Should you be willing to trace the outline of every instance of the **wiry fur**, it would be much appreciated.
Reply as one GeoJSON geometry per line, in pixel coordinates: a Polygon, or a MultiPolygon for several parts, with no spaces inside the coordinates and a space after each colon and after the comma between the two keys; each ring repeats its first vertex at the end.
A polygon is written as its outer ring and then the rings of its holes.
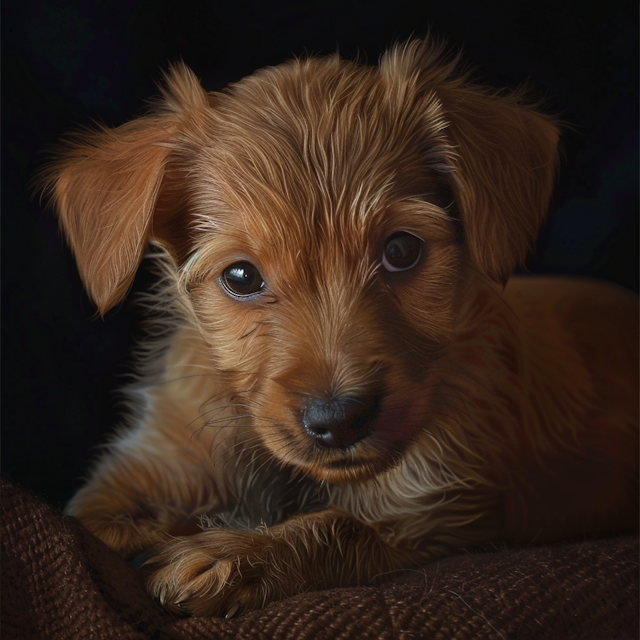
{"type": "Polygon", "coordinates": [[[222,93],[206,94],[186,66],[172,68],[154,112],[128,124],[78,136],[46,172],[46,181],[88,290],[103,314],[124,297],[148,242],[161,247],[162,282],[146,301],[160,340],[140,349],[142,376],[131,388],[131,425],[117,435],[68,509],[104,541],[128,557],[154,545],[148,588],[170,610],[195,614],[234,614],[304,590],[364,583],[431,558],[482,542],[546,540],[595,531],[637,527],[637,301],[630,294],[598,283],[543,279],[507,279],[531,248],[551,197],[557,154],[558,127],[515,93],[494,93],[474,85],[430,43],[412,42],[390,49],[376,69],[332,57],[293,61],[255,73],[222,93]],[[322,448],[301,423],[311,402],[353,397],[376,408],[369,434],[345,447],[322,448]],[[423,258],[408,271],[388,272],[380,263],[385,240],[401,230],[423,239],[423,258]],[[265,279],[265,291],[249,300],[233,299],[219,282],[224,268],[237,261],[253,262],[265,279]],[[182,538],[198,521],[205,530],[182,538]]]}

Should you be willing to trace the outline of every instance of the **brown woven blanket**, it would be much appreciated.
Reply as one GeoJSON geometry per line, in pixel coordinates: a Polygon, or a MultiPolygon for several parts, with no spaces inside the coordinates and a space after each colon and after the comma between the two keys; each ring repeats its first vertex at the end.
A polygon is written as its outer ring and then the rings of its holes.
{"type": "Polygon", "coordinates": [[[12,483],[2,481],[2,639],[193,639],[224,638],[307,639],[316,640],[344,638],[399,639],[497,639],[504,638],[597,639],[638,638],[638,540],[636,536],[593,540],[523,549],[486,551],[438,561],[418,570],[393,577],[379,587],[363,587],[306,593],[235,619],[175,619],[147,596],[135,573],[117,556],[78,523],[12,483]]]}

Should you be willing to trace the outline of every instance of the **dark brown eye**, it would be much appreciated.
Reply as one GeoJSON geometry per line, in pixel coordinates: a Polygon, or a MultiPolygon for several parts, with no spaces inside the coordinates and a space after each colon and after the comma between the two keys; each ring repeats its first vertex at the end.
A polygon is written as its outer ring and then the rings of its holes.
{"type": "Polygon", "coordinates": [[[386,239],[383,252],[382,261],[383,266],[390,272],[404,271],[413,268],[418,262],[422,254],[423,241],[416,236],[408,232],[401,231],[391,235],[386,239]]]}
{"type": "Polygon", "coordinates": [[[252,264],[248,262],[237,262],[230,265],[223,270],[220,280],[223,286],[230,295],[234,297],[246,297],[258,294],[264,289],[264,281],[258,269],[252,264]]]}

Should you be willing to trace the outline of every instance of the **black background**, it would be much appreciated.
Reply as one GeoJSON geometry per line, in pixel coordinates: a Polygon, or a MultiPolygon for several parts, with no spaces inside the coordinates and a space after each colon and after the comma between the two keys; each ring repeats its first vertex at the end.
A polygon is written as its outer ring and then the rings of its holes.
{"type": "Polygon", "coordinates": [[[29,180],[45,156],[41,153],[65,132],[97,120],[116,126],[142,110],[167,64],[181,58],[197,72],[207,90],[217,90],[263,66],[305,53],[339,53],[350,58],[359,52],[372,64],[393,40],[425,35],[428,29],[447,38],[453,50],[461,47],[487,83],[513,87],[527,81],[549,109],[571,125],[564,135],[564,158],[551,217],[528,268],[534,272],[567,273],[601,277],[638,291],[637,2],[588,3],[583,0],[473,1],[447,0],[301,3],[140,0],[27,0],[23,2],[4,0],[2,22],[2,329],[2,470],[57,504],[63,504],[74,490],[93,450],[118,417],[115,393],[119,376],[126,372],[126,354],[132,339],[133,313],[128,303],[99,320],[83,291],[74,265],[53,218],[30,193],[29,180]]]}

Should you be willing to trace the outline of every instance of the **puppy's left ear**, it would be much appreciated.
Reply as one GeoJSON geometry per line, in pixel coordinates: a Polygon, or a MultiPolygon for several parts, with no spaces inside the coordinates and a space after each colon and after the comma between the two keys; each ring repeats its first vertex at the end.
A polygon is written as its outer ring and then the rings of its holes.
{"type": "Polygon", "coordinates": [[[444,89],[441,98],[449,124],[448,134],[455,150],[449,161],[455,167],[452,175],[458,213],[461,219],[465,242],[472,258],[483,273],[498,283],[505,284],[515,267],[523,263],[527,255],[533,248],[535,239],[548,210],[555,180],[559,131],[552,119],[523,104],[517,94],[505,96],[490,95],[481,89],[462,85],[444,89]]]}
{"type": "Polygon", "coordinates": [[[444,45],[428,37],[423,41],[413,41],[392,48],[381,60],[381,71],[394,97],[391,105],[417,106],[421,114],[423,134],[428,146],[429,160],[433,170],[442,173],[454,191],[466,247],[471,258],[483,273],[496,282],[505,284],[516,266],[523,263],[534,242],[548,209],[555,179],[559,131],[554,121],[526,104],[521,93],[497,94],[471,83],[458,69],[457,60],[446,60],[443,55],[444,45]]]}

